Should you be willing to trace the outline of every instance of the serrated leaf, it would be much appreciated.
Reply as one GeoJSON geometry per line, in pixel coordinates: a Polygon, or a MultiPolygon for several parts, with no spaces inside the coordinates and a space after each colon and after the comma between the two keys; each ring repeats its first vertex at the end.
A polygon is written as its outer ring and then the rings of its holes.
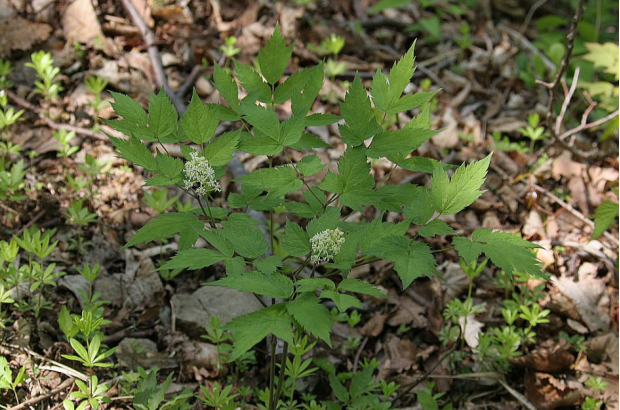
{"type": "Polygon", "coordinates": [[[455,233],[454,229],[444,222],[440,220],[434,220],[419,228],[418,234],[423,237],[430,237],[438,235],[441,236],[448,234],[455,233]]]}
{"type": "Polygon", "coordinates": [[[293,338],[292,319],[290,315],[283,304],[277,304],[249,314],[235,318],[230,322],[224,326],[224,330],[230,330],[234,341],[233,348],[229,361],[231,362],[237,359],[267,336],[272,333],[290,344],[294,343],[293,338]]]}
{"type": "Polygon", "coordinates": [[[223,166],[230,162],[239,142],[241,130],[226,133],[216,138],[207,145],[205,146],[203,155],[208,159],[210,166],[223,166]]]}
{"type": "Polygon", "coordinates": [[[305,128],[305,117],[303,116],[294,114],[280,125],[280,129],[279,136],[277,139],[283,146],[288,146],[296,143],[301,137],[305,128]]]}
{"type": "Polygon", "coordinates": [[[404,129],[389,131],[383,131],[376,135],[369,147],[367,154],[369,157],[378,158],[396,154],[403,152],[410,152],[422,146],[427,141],[441,131],[435,130],[412,128],[402,128],[404,129]]]}
{"type": "Polygon", "coordinates": [[[341,159],[338,166],[339,174],[329,172],[323,181],[317,187],[333,193],[340,194],[340,202],[344,205],[361,212],[363,205],[372,203],[374,196],[374,179],[370,174],[370,166],[367,162],[364,147],[359,147],[355,148],[349,147],[341,159]]]}
{"type": "Polygon", "coordinates": [[[401,279],[403,283],[403,288],[407,288],[417,278],[425,275],[429,276],[436,273],[436,262],[428,245],[414,241],[404,236],[388,235],[376,243],[368,252],[368,254],[395,262],[394,268],[401,279]]]}
{"type": "Polygon", "coordinates": [[[208,141],[212,138],[219,123],[216,106],[204,104],[194,89],[190,103],[187,110],[182,117],[180,123],[186,137],[196,144],[202,144],[208,141]]]}
{"type": "Polygon", "coordinates": [[[250,134],[246,132],[243,132],[239,146],[239,150],[256,155],[263,155],[272,156],[281,152],[283,148],[282,144],[270,137],[269,136],[261,135],[254,137],[250,134]]]}
{"type": "Polygon", "coordinates": [[[415,156],[416,157],[404,158],[395,160],[390,155],[388,158],[402,168],[410,171],[417,172],[422,172],[432,174],[436,166],[444,169],[445,170],[451,169],[456,167],[450,164],[443,163],[431,158],[415,156]]]}
{"type": "Polygon", "coordinates": [[[253,264],[259,271],[266,275],[271,275],[276,272],[278,267],[283,267],[283,261],[279,256],[273,255],[261,260],[254,260],[253,264]]]}
{"type": "Polygon", "coordinates": [[[326,208],[324,213],[318,217],[312,220],[307,224],[306,229],[309,236],[312,237],[318,233],[328,229],[335,229],[339,221],[341,213],[341,208],[339,207],[330,206],[326,208]]]}
{"type": "Polygon", "coordinates": [[[258,170],[234,180],[246,184],[271,190],[274,196],[281,196],[299,189],[303,186],[302,180],[297,179],[295,171],[291,166],[282,166],[275,168],[267,168],[258,170]]]}
{"type": "MultiPolygon", "coordinates": [[[[222,222],[224,229],[219,231],[222,236],[223,236],[231,242],[236,253],[246,258],[257,258],[262,256],[269,250],[269,245],[267,244],[261,231],[255,227],[242,222],[238,223],[229,217],[229,220],[222,222]]],[[[229,216],[236,215],[237,214],[232,214],[229,216]]]]}
{"type": "Polygon", "coordinates": [[[361,302],[358,298],[351,295],[346,294],[342,294],[334,290],[326,289],[321,292],[320,297],[322,298],[329,299],[333,301],[340,312],[344,312],[350,308],[353,307],[360,309],[364,308],[361,302]]]}
{"type": "Polygon", "coordinates": [[[291,296],[294,289],[293,282],[287,277],[279,273],[275,273],[271,275],[266,275],[258,271],[246,272],[225,277],[216,281],[202,284],[208,286],[218,286],[263,295],[274,298],[285,299],[291,296]]]}
{"type": "Polygon", "coordinates": [[[183,169],[183,161],[177,158],[174,158],[160,152],[159,151],[155,158],[156,172],[160,174],[150,179],[145,183],[145,186],[163,186],[174,185],[182,181],[183,177],[182,173],[183,169]]]}
{"type": "Polygon", "coordinates": [[[467,166],[463,165],[456,170],[450,180],[445,170],[439,167],[435,167],[431,183],[431,200],[436,211],[446,215],[457,213],[472,203],[481,196],[484,191],[479,190],[484,182],[490,162],[492,154],[482,160],[473,162],[467,166]]]}
{"type": "Polygon", "coordinates": [[[408,184],[397,185],[392,184],[381,186],[377,191],[377,197],[374,204],[377,209],[383,211],[388,210],[394,212],[401,213],[403,205],[411,203],[415,198],[418,192],[416,185],[408,184]]]}
{"type": "Polygon", "coordinates": [[[298,170],[303,176],[307,176],[314,175],[322,171],[326,167],[321,162],[320,158],[314,154],[307,156],[303,157],[297,164],[296,166],[298,170]]]}
{"type": "Polygon", "coordinates": [[[219,93],[230,106],[233,111],[238,114],[239,110],[238,89],[237,85],[230,75],[226,70],[219,67],[216,63],[214,66],[214,72],[213,76],[214,84],[219,93]]]}
{"type": "Polygon", "coordinates": [[[179,250],[189,249],[196,241],[204,228],[204,222],[199,220],[197,216],[191,213],[183,212],[175,212],[155,216],[143,227],[139,229],[131,239],[122,249],[128,248],[137,244],[170,238],[177,233],[180,233],[179,246],[179,250]]]}
{"type": "Polygon", "coordinates": [[[264,48],[260,49],[257,59],[263,77],[272,85],[276,84],[282,76],[290,59],[293,49],[293,45],[287,47],[285,41],[280,32],[278,24],[276,26],[273,33],[264,48]]]}
{"type": "Polygon", "coordinates": [[[202,237],[220,252],[227,257],[230,258],[234,255],[234,249],[232,243],[227,239],[217,230],[203,230],[200,234],[201,238],[202,237]]]}
{"type": "Polygon", "coordinates": [[[419,225],[426,224],[433,215],[434,211],[430,194],[430,190],[424,187],[415,186],[416,193],[413,200],[404,207],[404,213],[406,217],[410,219],[412,223],[419,225]]]}
{"type": "Polygon", "coordinates": [[[294,283],[297,287],[297,291],[301,293],[306,292],[315,292],[318,288],[329,289],[335,290],[335,286],[334,282],[329,279],[325,278],[303,278],[294,283]]]}
{"type": "Polygon", "coordinates": [[[476,259],[483,253],[497,266],[511,276],[515,270],[540,277],[544,277],[541,271],[540,264],[536,257],[529,249],[536,248],[541,248],[538,245],[528,242],[513,234],[505,232],[493,231],[489,229],[477,229],[472,235],[471,240],[461,237],[453,237],[452,242],[459,255],[464,259],[466,263],[470,263],[476,259]]]}
{"type": "Polygon", "coordinates": [[[106,134],[114,145],[122,158],[134,164],[142,167],[149,171],[154,172],[156,167],[155,163],[155,159],[147,147],[136,137],[132,137],[128,140],[114,137],[110,135],[106,134]]]}
{"type": "Polygon", "coordinates": [[[343,118],[333,114],[319,113],[315,113],[306,117],[306,126],[324,126],[332,124],[337,122],[343,118]]]}
{"type": "Polygon", "coordinates": [[[252,103],[249,104],[245,103],[241,105],[241,111],[246,121],[265,135],[279,142],[280,142],[280,122],[275,111],[252,103]]]}
{"type": "Polygon", "coordinates": [[[347,124],[339,126],[342,140],[347,144],[353,146],[361,145],[365,140],[370,138],[376,134],[380,129],[371,106],[370,100],[363,85],[357,74],[345,97],[345,101],[341,105],[341,114],[347,124]]]}
{"type": "Polygon", "coordinates": [[[390,105],[387,111],[387,115],[391,115],[414,109],[431,100],[440,90],[428,92],[419,92],[414,94],[410,94],[406,95],[401,98],[396,100],[393,104],[390,105]]]}
{"type": "Polygon", "coordinates": [[[293,300],[286,303],[287,310],[305,331],[325,341],[331,347],[330,333],[332,325],[332,321],[330,313],[328,309],[320,303],[319,299],[313,293],[303,293],[293,300]]]}
{"type": "Polygon", "coordinates": [[[177,111],[164,91],[163,87],[157,95],[151,94],[149,101],[149,108],[148,125],[154,135],[161,139],[165,138],[176,134],[177,122],[177,111]]]}
{"type": "Polygon", "coordinates": [[[285,229],[285,233],[281,241],[282,248],[291,256],[303,257],[310,253],[311,249],[309,240],[310,238],[308,234],[297,224],[287,220],[285,229]]]}
{"type": "Polygon", "coordinates": [[[185,269],[198,270],[212,265],[225,259],[225,256],[218,252],[210,249],[198,248],[200,249],[188,249],[179,252],[166,263],[157,270],[178,269],[185,269]]]}
{"type": "Polygon", "coordinates": [[[598,207],[594,216],[595,227],[592,233],[591,239],[596,239],[603,235],[605,231],[609,228],[614,221],[619,215],[619,209],[618,204],[608,200],[604,200],[598,207]]]}
{"type": "Polygon", "coordinates": [[[239,81],[248,94],[244,99],[244,101],[249,102],[258,101],[266,103],[271,102],[271,90],[269,86],[252,67],[238,62],[239,61],[234,60],[235,73],[239,81]]]}
{"type": "Polygon", "coordinates": [[[322,62],[313,67],[304,70],[304,73],[308,79],[304,87],[303,92],[294,94],[291,103],[291,110],[294,115],[306,116],[309,111],[312,107],[324,83],[324,63],[322,62]]]}
{"type": "Polygon", "coordinates": [[[305,149],[324,148],[328,148],[333,146],[325,142],[318,137],[312,134],[307,133],[303,133],[299,141],[294,144],[289,145],[289,147],[300,151],[305,149]]]}
{"type": "Polygon", "coordinates": [[[115,101],[110,103],[115,112],[127,122],[136,125],[147,127],[147,114],[143,107],[134,99],[126,95],[111,91],[111,94],[115,101]]]}
{"type": "Polygon", "coordinates": [[[231,193],[228,198],[228,206],[232,208],[243,208],[248,207],[257,211],[265,211],[270,210],[279,205],[283,202],[283,199],[270,193],[263,195],[263,190],[262,188],[244,184],[241,189],[242,194],[231,193]]]}
{"type": "Polygon", "coordinates": [[[374,286],[366,282],[364,282],[358,279],[349,278],[342,280],[338,287],[338,291],[346,291],[356,293],[364,294],[377,297],[385,298],[388,296],[380,290],[374,286]]]}

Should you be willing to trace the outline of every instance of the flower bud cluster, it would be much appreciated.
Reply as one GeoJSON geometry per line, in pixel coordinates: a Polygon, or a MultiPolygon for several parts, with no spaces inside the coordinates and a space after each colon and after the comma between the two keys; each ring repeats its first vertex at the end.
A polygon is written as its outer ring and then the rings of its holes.
{"type": "Polygon", "coordinates": [[[344,232],[337,228],[332,230],[328,229],[315,234],[310,240],[312,250],[311,255],[311,262],[316,263],[326,262],[334,259],[334,258],[340,251],[342,245],[345,241],[344,232]]]}
{"type": "Polygon", "coordinates": [[[185,163],[184,171],[185,177],[184,181],[185,189],[194,189],[197,194],[206,195],[212,191],[221,191],[221,187],[219,183],[215,178],[214,169],[209,164],[208,160],[197,152],[190,152],[191,159],[185,163]],[[199,184],[197,188],[194,188],[195,184],[199,184]]]}

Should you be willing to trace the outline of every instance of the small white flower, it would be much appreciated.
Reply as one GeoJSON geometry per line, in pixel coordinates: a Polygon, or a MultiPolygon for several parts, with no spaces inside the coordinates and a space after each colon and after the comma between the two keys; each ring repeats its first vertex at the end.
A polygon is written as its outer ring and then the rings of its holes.
{"type": "Polygon", "coordinates": [[[221,187],[219,183],[215,178],[214,169],[209,164],[208,160],[197,152],[190,152],[191,159],[185,163],[184,171],[185,177],[184,182],[186,190],[194,189],[197,194],[206,195],[212,191],[221,191],[221,187]],[[199,184],[197,188],[194,188],[195,184],[199,184]]]}
{"type": "Polygon", "coordinates": [[[345,241],[344,232],[337,228],[332,230],[328,229],[315,234],[310,240],[312,249],[311,256],[311,261],[314,263],[326,262],[334,259],[334,258],[340,251],[342,245],[345,241]]]}

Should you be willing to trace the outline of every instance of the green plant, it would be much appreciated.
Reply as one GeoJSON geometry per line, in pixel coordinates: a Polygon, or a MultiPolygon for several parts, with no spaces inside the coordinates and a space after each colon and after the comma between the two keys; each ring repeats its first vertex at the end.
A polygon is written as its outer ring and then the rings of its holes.
{"type": "Polygon", "coordinates": [[[178,197],[175,196],[169,199],[168,198],[168,190],[164,188],[159,189],[154,189],[150,192],[146,191],[144,194],[144,204],[152,208],[155,212],[159,214],[163,213],[167,210],[176,205],[178,201],[178,197]]]}
{"type": "Polygon", "coordinates": [[[35,84],[36,88],[35,92],[44,96],[45,100],[54,100],[58,98],[59,94],[63,89],[59,83],[54,81],[60,70],[58,67],[54,67],[54,61],[51,56],[51,54],[42,50],[40,50],[31,54],[31,62],[24,64],[28,67],[32,68],[36,71],[37,75],[41,81],[36,81],[35,84]]]}
{"type": "Polygon", "coordinates": [[[517,142],[510,141],[508,136],[503,135],[499,132],[494,132],[491,134],[493,150],[497,151],[510,152],[515,152],[519,154],[523,154],[529,152],[529,148],[527,147],[525,142],[521,141],[517,142]]]}
{"type": "Polygon", "coordinates": [[[83,206],[84,200],[74,200],[68,208],[64,212],[68,222],[77,225],[77,237],[69,239],[70,243],[69,249],[76,249],[81,254],[85,254],[85,248],[92,243],[84,240],[83,233],[83,229],[90,224],[96,221],[98,217],[98,214],[89,212],[88,208],[83,206]]]}
{"type": "Polygon", "coordinates": [[[89,106],[95,111],[95,115],[102,109],[106,107],[109,101],[102,99],[101,94],[105,89],[108,84],[108,82],[99,76],[90,76],[85,79],[85,83],[88,89],[93,95],[93,99],[88,102],[89,106]]]}
{"type": "Polygon", "coordinates": [[[11,165],[10,170],[0,170],[0,200],[20,201],[26,198],[25,194],[18,192],[24,189],[25,186],[24,179],[26,175],[26,171],[23,159],[11,165]]]}
{"type": "MultiPolygon", "coordinates": [[[[438,132],[430,129],[430,110],[424,108],[417,117],[399,129],[385,124],[386,117],[415,109],[430,101],[437,92],[402,95],[412,76],[414,66],[413,47],[394,65],[387,77],[378,69],[373,79],[369,96],[358,75],[352,83],[341,107],[341,115],[309,113],[325,79],[322,65],[300,70],[281,81],[292,52],[277,28],[258,56],[256,68],[234,61],[234,73],[245,92],[242,100],[233,74],[215,65],[213,81],[227,105],[203,104],[195,92],[188,108],[179,120],[174,107],[163,91],[150,97],[148,114],[134,99],[113,92],[113,108],[121,118],[104,122],[130,138],[110,138],[122,157],[152,173],[145,185],[161,187],[175,185],[197,200],[199,212],[170,212],[156,216],[135,234],[125,247],[179,236],[179,252],[159,268],[197,270],[222,262],[226,273],[206,286],[220,286],[254,293],[266,305],[263,309],[231,320],[222,329],[231,332],[232,348],[226,360],[234,362],[266,338],[270,370],[269,385],[257,394],[267,410],[292,407],[297,395],[290,380],[305,376],[310,367],[295,352],[307,350],[314,342],[331,346],[332,315],[322,302],[332,301],[340,313],[362,308],[361,295],[387,297],[369,282],[347,277],[352,268],[384,259],[390,262],[406,289],[418,277],[436,275],[436,264],[431,247],[419,238],[456,233],[437,216],[459,213],[479,197],[492,156],[461,166],[450,176],[440,161],[413,159],[409,155],[438,132]],[[300,161],[291,161],[292,154],[326,146],[323,142],[304,132],[306,126],[337,123],[346,148],[336,170],[330,171],[313,187],[308,178],[326,169],[317,154],[304,155],[300,161]],[[225,167],[237,150],[270,158],[266,166],[233,180],[243,184],[240,193],[223,193],[219,180],[226,172],[225,167]],[[389,184],[390,174],[398,167],[432,173],[431,187],[389,184]],[[382,180],[375,181],[368,161],[386,157],[394,166],[382,180]],[[266,236],[248,215],[234,210],[244,208],[267,213],[266,236]],[[214,136],[220,121],[233,121],[240,125],[237,130],[214,136]],[[281,122],[275,108],[291,100],[292,116],[281,122]],[[166,143],[178,143],[184,159],[174,157],[167,153],[166,143]],[[382,221],[387,210],[402,216],[398,223],[382,221]],[[193,248],[199,237],[205,238],[211,248],[193,248]],[[412,224],[420,227],[416,238],[405,235],[412,224]],[[363,216],[359,222],[346,221],[356,211],[363,216]],[[143,141],[157,144],[155,157],[143,141]],[[277,361],[278,339],[284,352],[277,361]]],[[[532,249],[538,246],[509,233],[478,229],[469,238],[453,235],[452,244],[465,263],[473,266],[482,254],[510,275],[518,271],[543,276],[532,249]]],[[[378,364],[370,361],[359,374],[350,375],[348,391],[334,373],[329,379],[336,398],[346,406],[385,406],[372,375],[378,364]]]]}
{"type": "MultiPolygon", "coordinates": [[[[605,200],[598,206],[596,212],[594,216],[594,220],[595,226],[590,239],[596,239],[603,235],[606,230],[612,225],[619,215],[619,211],[618,204],[613,201],[609,200],[605,200]]],[[[618,195],[618,189],[616,186],[613,190],[616,195],[618,195]]]]}
{"type": "Polygon", "coordinates": [[[308,44],[307,47],[314,52],[322,56],[330,55],[333,56],[325,61],[325,73],[329,78],[333,79],[346,71],[347,67],[346,62],[339,62],[335,59],[345,45],[345,38],[332,33],[329,37],[325,38],[318,47],[312,44],[308,44]]]}
{"type": "Polygon", "coordinates": [[[92,375],[88,378],[87,385],[84,381],[77,379],[75,382],[78,387],[78,390],[70,393],[70,397],[78,400],[79,404],[76,408],[73,402],[68,399],[63,400],[63,406],[65,410],[82,410],[90,406],[91,409],[98,410],[103,403],[110,403],[111,399],[103,394],[108,391],[109,387],[105,384],[99,384],[99,381],[96,375],[92,375]]]}
{"type": "Polygon", "coordinates": [[[540,116],[537,114],[530,114],[527,120],[528,124],[526,127],[517,129],[522,135],[530,140],[530,152],[532,152],[536,141],[544,140],[551,135],[545,131],[545,127],[540,125],[540,116]]]}
{"type": "Polygon", "coordinates": [[[60,146],[58,150],[58,157],[70,157],[78,151],[80,147],[78,146],[72,146],[69,142],[75,138],[75,131],[67,132],[64,128],[59,131],[53,130],[53,138],[59,142],[60,146]]]}
{"type": "Polygon", "coordinates": [[[6,88],[10,88],[14,85],[8,80],[8,76],[13,70],[11,63],[9,60],[4,60],[0,59],[0,89],[6,88]]]}
{"type": "Polygon", "coordinates": [[[16,377],[14,378],[10,367],[7,360],[4,356],[0,356],[0,390],[5,389],[13,390],[12,391],[15,397],[16,403],[19,404],[19,398],[17,394],[17,386],[24,380],[26,376],[25,371],[26,370],[25,365],[21,367],[16,377]]]}
{"type": "Polygon", "coordinates": [[[224,38],[224,44],[220,46],[220,49],[224,55],[228,59],[232,59],[233,57],[241,52],[241,50],[235,46],[238,40],[236,37],[228,36],[224,38]]]}

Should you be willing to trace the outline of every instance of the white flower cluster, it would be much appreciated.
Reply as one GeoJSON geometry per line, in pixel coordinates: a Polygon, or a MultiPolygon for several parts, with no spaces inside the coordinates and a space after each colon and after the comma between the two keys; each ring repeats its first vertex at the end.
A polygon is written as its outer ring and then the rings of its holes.
{"type": "Polygon", "coordinates": [[[191,152],[191,159],[185,163],[184,171],[185,177],[184,182],[186,190],[193,189],[195,184],[199,184],[195,190],[196,194],[205,195],[212,191],[221,191],[221,187],[219,183],[215,178],[214,169],[209,164],[208,160],[197,152],[191,152]]]}
{"type": "Polygon", "coordinates": [[[311,246],[312,247],[311,260],[314,263],[319,263],[328,261],[333,259],[339,252],[343,243],[345,242],[344,232],[337,228],[332,230],[328,229],[315,234],[310,240],[311,246]]]}

